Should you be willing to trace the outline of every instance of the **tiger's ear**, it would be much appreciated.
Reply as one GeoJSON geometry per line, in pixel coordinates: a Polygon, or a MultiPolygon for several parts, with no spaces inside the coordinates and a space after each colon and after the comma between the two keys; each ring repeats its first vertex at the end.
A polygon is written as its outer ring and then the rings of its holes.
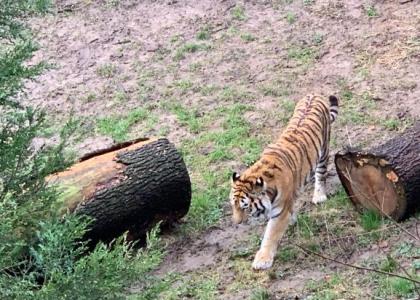
{"type": "Polygon", "coordinates": [[[265,186],[264,185],[264,182],[262,177],[258,177],[260,178],[257,178],[256,182],[256,186],[261,187],[265,186]]]}
{"type": "Polygon", "coordinates": [[[232,177],[232,181],[235,182],[240,178],[240,174],[236,173],[238,172],[233,172],[232,177]]]}

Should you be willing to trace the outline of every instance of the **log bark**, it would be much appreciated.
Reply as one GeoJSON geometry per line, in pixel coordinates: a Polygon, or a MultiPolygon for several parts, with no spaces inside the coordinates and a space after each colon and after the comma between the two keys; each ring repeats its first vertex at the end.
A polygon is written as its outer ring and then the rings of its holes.
{"type": "Polygon", "coordinates": [[[336,154],[335,159],[335,163],[338,175],[343,186],[350,199],[357,209],[361,210],[364,208],[376,210],[383,215],[387,215],[398,221],[406,218],[416,211],[420,208],[420,122],[417,122],[413,127],[407,130],[401,135],[390,140],[384,144],[367,151],[355,150],[349,150],[336,154]]]}
{"type": "Polygon", "coordinates": [[[150,140],[146,139],[118,146],[106,151],[100,152],[87,156],[67,170],[48,177],[47,181],[51,184],[55,184],[61,193],[57,208],[61,214],[72,213],[89,216],[93,219],[85,238],[91,240],[91,244],[95,244],[98,240],[108,242],[127,231],[133,239],[141,237],[157,222],[170,223],[183,217],[188,211],[191,199],[191,182],[184,161],[174,146],[166,139],[158,139],[150,140]]]}

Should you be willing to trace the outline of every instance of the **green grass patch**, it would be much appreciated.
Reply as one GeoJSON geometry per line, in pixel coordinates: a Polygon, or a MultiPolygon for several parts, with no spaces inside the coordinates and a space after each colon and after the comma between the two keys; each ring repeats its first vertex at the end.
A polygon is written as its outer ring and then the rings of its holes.
{"type": "Polygon", "coordinates": [[[343,187],[340,187],[340,189],[332,195],[328,196],[328,200],[321,204],[324,209],[336,209],[339,211],[343,210],[352,209],[352,205],[343,187]]]}
{"type": "Polygon", "coordinates": [[[237,5],[231,11],[231,13],[232,19],[240,21],[242,21],[246,20],[245,10],[244,7],[237,5]]]}
{"type": "Polygon", "coordinates": [[[310,292],[308,299],[315,300],[327,300],[342,299],[343,297],[341,290],[340,292],[340,287],[342,288],[345,284],[345,278],[336,273],[331,276],[327,281],[323,279],[318,281],[310,280],[306,285],[306,287],[310,292]]]}
{"type": "Polygon", "coordinates": [[[160,293],[158,298],[154,298],[157,299],[174,300],[181,299],[194,299],[211,300],[215,299],[218,293],[217,288],[218,282],[219,280],[217,275],[197,274],[192,274],[191,276],[187,276],[183,278],[179,278],[171,287],[162,293],[160,293]]]}
{"type": "Polygon", "coordinates": [[[211,47],[207,44],[190,42],[181,46],[176,49],[174,57],[173,56],[174,61],[179,61],[185,58],[187,53],[195,53],[199,51],[207,50],[211,47]]]}
{"type": "Polygon", "coordinates": [[[197,32],[196,37],[199,40],[209,40],[211,36],[211,34],[210,30],[208,26],[206,26],[202,28],[197,32]]]}
{"type": "Polygon", "coordinates": [[[250,136],[251,125],[244,119],[244,113],[252,108],[242,104],[235,104],[217,109],[203,117],[191,115],[191,109],[186,109],[179,105],[166,105],[170,110],[176,114],[178,120],[196,128],[196,137],[183,142],[181,150],[185,161],[193,178],[193,193],[191,207],[187,219],[186,229],[194,231],[202,229],[218,221],[222,217],[220,207],[228,199],[230,169],[222,166],[215,167],[227,160],[241,160],[247,164],[254,162],[261,152],[261,143],[257,138],[250,136]],[[221,128],[208,130],[207,125],[216,121],[220,122],[221,128]]]}
{"type": "Polygon", "coordinates": [[[141,121],[145,121],[151,117],[150,112],[143,108],[139,108],[132,111],[126,116],[113,116],[102,118],[97,121],[97,128],[98,132],[104,135],[112,137],[116,142],[121,142],[127,139],[128,132],[133,125],[141,121]]]}
{"type": "Polygon", "coordinates": [[[110,64],[104,64],[100,66],[96,69],[96,74],[101,77],[104,78],[110,78],[114,76],[117,70],[117,68],[114,64],[108,63],[110,64]]]}
{"type": "Polygon", "coordinates": [[[282,123],[287,124],[292,116],[295,108],[296,104],[294,101],[287,99],[282,99],[280,102],[280,106],[283,112],[280,116],[280,121],[281,119],[282,123]]]}
{"type": "Polygon", "coordinates": [[[288,51],[288,58],[298,62],[305,65],[312,63],[315,59],[317,52],[315,49],[308,47],[301,47],[293,46],[295,47],[291,47],[288,51]]]}
{"type": "Polygon", "coordinates": [[[373,5],[365,5],[364,7],[364,11],[369,18],[377,17],[379,15],[376,9],[373,5]]]}
{"type": "Polygon", "coordinates": [[[355,124],[362,125],[370,123],[378,123],[378,120],[373,119],[373,118],[369,112],[376,108],[376,105],[371,96],[369,92],[365,92],[360,95],[354,94],[345,81],[341,81],[338,83],[341,89],[340,96],[341,102],[340,100],[339,116],[337,119],[340,124],[355,124]]]}
{"type": "Polygon", "coordinates": [[[315,220],[307,213],[302,213],[297,215],[297,224],[298,234],[305,239],[310,239],[315,236],[314,235],[314,231],[316,228],[315,220]]]}
{"type": "Polygon", "coordinates": [[[175,81],[173,84],[174,88],[175,88],[181,92],[181,94],[185,94],[189,89],[190,91],[193,87],[193,83],[189,80],[182,79],[182,80],[175,81]]]}
{"type": "Polygon", "coordinates": [[[249,42],[255,41],[256,39],[257,38],[253,35],[249,33],[242,33],[244,34],[240,34],[242,35],[240,36],[242,40],[248,43],[249,42]]]}
{"type": "Polygon", "coordinates": [[[413,283],[405,279],[400,278],[396,277],[385,276],[381,276],[377,278],[378,287],[375,292],[377,296],[384,297],[387,299],[396,297],[406,299],[414,299],[415,291],[413,283]]]}
{"type": "Polygon", "coordinates": [[[292,12],[287,12],[286,17],[287,22],[290,24],[292,24],[296,22],[296,14],[292,12]]]}
{"type": "Polygon", "coordinates": [[[271,96],[275,97],[288,96],[290,93],[290,91],[287,83],[284,82],[279,80],[274,80],[276,81],[259,86],[259,90],[263,93],[264,96],[271,96]]]}
{"type": "Polygon", "coordinates": [[[250,297],[250,300],[268,300],[270,299],[270,295],[269,291],[265,289],[260,288],[258,289],[253,291],[250,297]]]}
{"type": "Polygon", "coordinates": [[[179,103],[172,102],[171,100],[167,102],[161,102],[161,106],[176,115],[178,122],[182,125],[187,126],[192,133],[199,133],[202,129],[204,125],[204,120],[200,117],[199,112],[195,109],[190,107],[190,108],[185,107],[179,103]]]}
{"type": "Polygon", "coordinates": [[[370,210],[366,210],[361,214],[360,219],[360,224],[364,230],[369,231],[375,230],[379,228],[381,226],[382,222],[382,218],[376,211],[370,210]]]}
{"type": "Polygon", "coordinates": [[[200,94],[204,96],[208,96],[212,95],[220,89],[219,87],[215,85],[210,84],[208,85],[202,85],[199,90],[200,94]]]}
{"type": "Polygon", "coordinates": [[[197,299],[210,300],[215,299],[218,293],[217,287],[219,283],[218,274],[192,273],[186,276],[182,276],[181,274],[171,273],[162,278],[155,278],[154,282],[142,288],[142,293],[129,295],[128,300],[139,300],[162,299],[168,300],[187,299],[197,299]]]}
{"type": "Polygon", "coordinates": [[[196,63],[191,63],[189,66],[189,71],[192,72],[196,72],[202,69],[203,68],[203,64],[199,62],[194,62],[196,63]]]}
{"type": "Polygon", "coordinates": [[[222,101],[232,101],[249,100],[252,98],[252,94],[249,92],[241,88],[237,88],[229,86],[225,86],[220,92],[219,95],[219,99],[222,101]]]}
{"type": "Polygon", "coordinates": [[[280,248],[276,255],[276,259],[279,259],[280,261],[285,263],[293,261],[298,257],[298,253],[296,249],[296,248],[289,246],[284,246],[280,248]]]}
{"type": "Polygon", "coordinates": [[[324,36],[320,33],[314,33],[312,38],[312,42],[316,45],[320,45],[323,41],[324,40],[324,36]]]}
{"type": "Polygon", "coordinates": [[[394,272],[397,268],[398,265],[397,262],[392,256],[388,255],[385,260],[383,260],[380,264],[380,270],[387,272],[394,272]]]}

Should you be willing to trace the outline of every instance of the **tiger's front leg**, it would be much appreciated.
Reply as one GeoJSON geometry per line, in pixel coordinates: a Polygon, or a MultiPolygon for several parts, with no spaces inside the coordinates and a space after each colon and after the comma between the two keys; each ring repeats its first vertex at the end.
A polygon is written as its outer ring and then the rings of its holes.
{"type": "Polygon", "coordinates": [[[252,265],[254,269],[258,270],[270,268],[272,266],[279,242],[287,228],[289,221],[290,215],[288,211],[282,211],[280,215],[274,218],[270,219],[267,225],[261,245],[259,250],[256,254],[254,261],[252,265]]]}

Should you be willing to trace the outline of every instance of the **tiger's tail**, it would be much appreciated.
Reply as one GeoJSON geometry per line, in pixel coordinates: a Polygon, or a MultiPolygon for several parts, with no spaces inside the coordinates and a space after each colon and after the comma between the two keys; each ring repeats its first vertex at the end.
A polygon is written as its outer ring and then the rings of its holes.
{"type": "Polygon", "coordinates": [[[332,95],[330,97],[329,95],[330,107],[330,117],[331,123],[335,121],[338,114],[338,98],[332,95]]]}

